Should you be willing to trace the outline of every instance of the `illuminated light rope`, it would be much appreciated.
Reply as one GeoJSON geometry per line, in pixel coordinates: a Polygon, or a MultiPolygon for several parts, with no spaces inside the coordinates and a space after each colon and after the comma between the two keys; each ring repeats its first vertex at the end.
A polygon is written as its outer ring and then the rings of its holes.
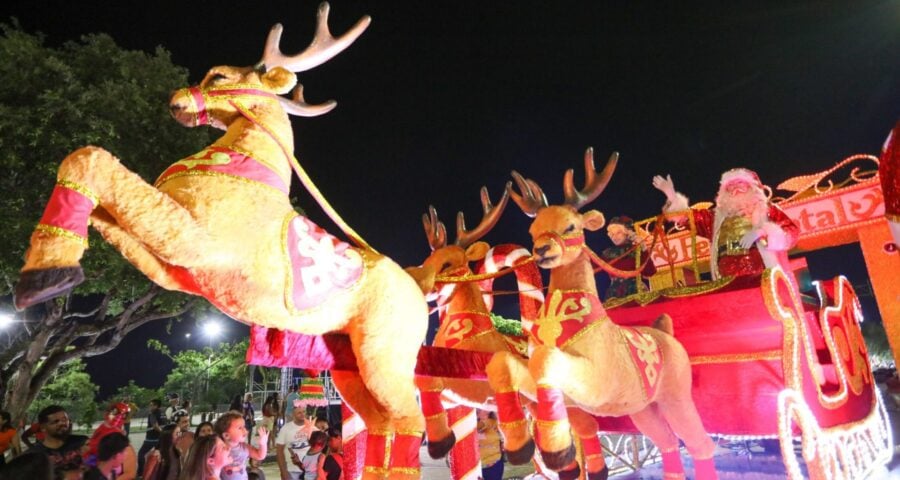
{"type": "MultiPolygon", "coordinates": [[[[798,391],[802,391],[800,360],[801,340],[808,365],[813,376],[819,402],[825,407],[831,409],[838,408],[847,401],[848,381],[840,352],[836,352],[831,329],[822,326],[820,317],[820,325],[835,366],[839,382],[839,390],[831,396],[824,393],[818,380],[822,373],[814,371],[814,366],[820,365],[806,329],[801,301],[791,282],[779,265],[763,274],[762,288],[765,303],[772,317],[781,321],[784,329],[783,349],[785,353],[783,368],[786,387],[798,391]],[[785,305],[780,301],[777,290],[779,285],[786,285],[790,295],[791,305],[785,305]]],[[[842,305],[844,288],[847,287],[847,279],[841,276],[838,280],[838,286],[841,292],[838,298],[838,305],[842,305]]]]}
{"type": "Polygon", "coordinates": [[[800,392],[788,388],[780,392],[778,398],[778,428],[783,457],[789,478],[796,480],[804,479],[793,448],[792,422],[796,420],[802,432],[802,454],[809,470],[810,478],[830,480],[854,480],[867,477],[879,466],[887,464],[893,457],[893,437],[887,414],[880,393],[875,389],[875,405],[869,415],[860,421],[829,428],[821,428],[800,392]]]}

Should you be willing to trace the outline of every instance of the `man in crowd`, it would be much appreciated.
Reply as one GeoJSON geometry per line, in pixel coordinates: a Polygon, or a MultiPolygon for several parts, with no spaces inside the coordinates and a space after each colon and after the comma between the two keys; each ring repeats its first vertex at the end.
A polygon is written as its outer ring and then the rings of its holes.
{"type": "Polygon", "coordinates": [[[87,436],[71,434],[71,423],[65,409],[58,405],[51,405],[39,411],[38,418],[44,438],[36,442],[29,451],[37,451],[44,452],[50,459],[57,477],[66,480],[76,480],[82,478],[82,450],[87,441],[87,436]]]}
{"type": "Polygon", "coordinates": [[[174,418],[175,412],[181,409],[180,404],[180,399],[178,393],[171,392],[166,395],[167,400],[169,401],[169,405],[165,411],[165,420],[163,423],[165,424],[174,422],[174,418]]]}
{"type": "Polygon", "coordinates": [[[310,430],[304,408],[296,406],[292,410],[291,421],[286,422],[278,434],[275,443],[276,458],[282,480],[298,480],[302,478],[302,471],[298,463],[309,448],[309,438],[310,430]]]}
{"type": "MultiPolygon", "coordinates": [[[[798,242],[799,228],[783,211],[769,202],[762,184],[755,172],[737,167],[722,174],[715,209],[692,210],[698,235],[710,238],[710,270],[714,280],[722,276],[757,277],[766,269],[779,265],[788,273],[787,252],[798,242]]],[[[676,191],[671,177],[655,176],[652,185],[662,191],[667,197],[664,213],[688,210],[688,199],[676,191]]]]}
{"type": "Polygon", "coordinates": [[[146,455],[149,451],[156,447],[159,441],[161,429],[165,422],[161,409],[161,402],[158,398],[150,401],[147,423],[147,429],[145,439],[138,453],[138,470],[139,474],[143,473],[144,464],[146,455]]]}
{"type": "Polygon", "coordinates": [[[293,411],[295,402],[299,402],[300,398],[299,392],[300,388],[300,384],[298,384],[291,387],[289,394],[285,397],[283,408],[284,411],[282,416],[285,423],[290,422],[293,417],[293,411]]]}

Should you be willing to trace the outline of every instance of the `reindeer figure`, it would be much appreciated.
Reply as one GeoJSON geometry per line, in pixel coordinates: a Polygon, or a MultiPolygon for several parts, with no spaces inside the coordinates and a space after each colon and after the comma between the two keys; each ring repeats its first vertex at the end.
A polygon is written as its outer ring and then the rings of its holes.
{"type": "Polygon", "coordinates": [[[312,69],[343,51],[365,30],[371,19],[364,17],[344,35],[334,39],[327,26],[328,3],[319,6],[316,36],[308,48],[296,56],[285,56],[279,49],[282,26],[275,25],[268,36],[262,61],[254,67],[214,66],[199,85],[177,91],[169,101],[173,117],[185,126],[210,125],[226,133],[206,149],[170,166],[152,186],[122,166],[114,156],[99,147],[85,147],[70,154],[60,165],[57,184],[33,236],[15,293],[16,308],[21,309],[64,293],[84,279],[79,261],[85,249],[89,222],[135,266],[161,287],[203,296],[225,313],[241,322],[314,335],[335,332],[348,334],[359,365],[359,372],[334,372],[334,382],[345,400],[364,420],[369,430],[365,477],[419,477],[418,449],[425,421],[416,401],[413,367],[427,328],[427,305],[415,282],[397,264],[368,248],[352,249],[294,211],[288,197],[292,166],[302,173],[292,154],[294,140],[289,115],[314,116],[328,112],[336,104],[306,105],[299,84],[292,99],[281,98],[298,84],[295,73],[312,69]],[[386,445],[391,458],[385,458],[386,445]]]}
{"type": "MultiPolygon", "coordinates": [[[[640,431],[649,437],[662,450],[665,478],[684,478],[676,435],[683,440],[694,459],[696,479],[717,478],[712,458],[714,445],[705,431],[691,397],[691,367],[685,350],[672,335],[671,319],[664,315],[654,327],[625,328],[614,324],[606,314],[599,299],[589,251],[585,244],[584,230],[596,231],[604,225],[603,213],[593,210],[580,214],[578,210],[598,197],[607,184],[616,166],[618,155],[614,153],[599,176],[595,170],[592,150],[588,148],[584,159],[586,174],[585,188],[578,192],[573,186],[573,170],[567,170],[564,179],[565,203],[551,207],[537,183],[512,172],[521,194],[510,190],[512,198],[526,214],[535,218],[529,230],[533,240],[533,253],[539,267],[551,270],[546,301],[531,331],[532,339],[537,345],[527,363],[501,351],[493,357],[487,368],[491,385],[496,391],[510,393],[497,396],[498,410],[510,460],[523,461],[535,447],[524,421],[516,392],[536,398],[536,442],[547,467],[560,472],[560,478],[570,478],[577,473],[571,430],[583,440],[597,439],[588,422],[574,415],[629,416],[640,431]]],[[[589,479],[606,478],[607,468],[597,471],[596,446],[584,444],[589,479]]]]}
{"type": "MultiPolygon", "coordinates": [[[[435,346],[484,352],[508,351],[514,354],[517,350],[509,338],[496,331],[490,317],[490,295],[483,290],[490,287],[492,280],[434,284],[437,276],[465,276],[473,273],[469,266],[470,262],[483,260],[489,253],[494,270],[503,265],[512,267],[515,262],[522,259],[523,249],[515,250],[505,245],[501,253],[494,256],[488,244],[479,240],[495,226],[508,202],[509,197],[507,189],[496,206],[491,203],[487,190],[484,186],[480,192],[484,215],[479,225],[472,231],[467,230],[463,213],[458,212],[456,241],[448,246],[446,229],[433,206],[422,218],[424,229],[432,252],[415,274],[424,292],[435,296],[440,317],[440,326],[434,341],[435,346]]],[[[493,393],[488,384],[482,381],[448,378],[420,377],[416,380],[426,418],[429,454],[434,458],[444,457],[453,445],[456,439],[443,406],[444,402],[491,410],[496,408],[486,403],[493,393]]],[[[521,286],[526,284],[528,289],[540,289],[541,281],[536,268],[530,263],[515,270],[521,286]]],[[[532,320],[539,304],[531,293],[523,293],[520,298],[524,315],[532,320]]]]}

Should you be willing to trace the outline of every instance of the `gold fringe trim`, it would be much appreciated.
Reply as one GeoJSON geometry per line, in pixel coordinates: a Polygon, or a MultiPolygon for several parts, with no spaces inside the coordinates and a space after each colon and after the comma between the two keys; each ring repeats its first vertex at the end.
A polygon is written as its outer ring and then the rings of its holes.
{"type": "Polygon", "coordinates": [[[899,223],[900,223],[900,214],[895,214],[885,213],[884,215],[886,219],[892,222],[899,223]]]}
{"type": "Polygon", "coordinates": [[[435,420],[447,415],[446,412],[441,412],[439,413],[424,417],[426,421],[428,421],[435,420]]]}
{"type": "Polygon", "coordinates": [[[92,191],[87,187],[78,183],[63,179],[60,179],[57,181],[57,185],[74,191],[88,198],[92,202],[95,207],[99,204],[99,196],[92,191]]]}
{"type": "Polygon", "coordinates": [[[731,354],[713,355],[707,355],[690,357],[690,361],[691,365],[713,364],[724,363],[734,363],[756,361],[780,361],[782,358],[782,350],[770,350],[761,352],[731,354]]]}
{"type": "Polygon", "coordinates": [[[498,422],[499,427],[504,429],[509,428],[515,428],[521,426],[527,425],[527,419],[522,419],[509,422],[498,422]]]}
{"type": "Polygon", "coordinates": [[[568,419],[550,420],[544,420],[534,419],[535,425],[541,428],[554,428],[560,426],[567,426],[569,423],[568,419]]]}
{"type": "Polygon", "coordinates": [[[72,231],[55,226],[43,224],[39,224],[35,227],[35,231],[46,233],[51,235],[68,239],[77,242],[85,248],[89,248],[88,239],[72,231]]]}
{"type": "Polygon", "coordinates": [[[391,467],[389,470],[390,473],[398,473],[412,475],[420,475],[421,469],[416,467],[391,467]]]}
{"type": "Polygon", "coordinates": [[[216,171],[191,169],[177,172],[166,176],[154,184],[154,188],[159,188],[170,181],[177,178],[197,176],[210,177],[225,178],[238,181],[250,185],[258,187],[263,187],[268,190],[276,192],[284,196],[284,192],[277,188],[262,182],[239,176],[216,171]]]}

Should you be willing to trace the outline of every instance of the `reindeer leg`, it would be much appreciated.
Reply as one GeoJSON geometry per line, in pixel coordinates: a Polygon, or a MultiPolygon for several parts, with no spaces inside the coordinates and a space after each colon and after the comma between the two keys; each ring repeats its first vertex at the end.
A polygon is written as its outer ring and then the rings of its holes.
{"type": "Polygon", "coordinates": [[[701,420],[688,390],[685,398],[664,401],[659,401],[659,409],[676,435],[683,440],[688,451],[692,455],[695,471],[695,480],[714,480],[718,478],[713,458],[715,445],[703,427],[701,420]]]}
{"type": "Polygon", "coordinates": [[[587,480],[607,480],[609,472],[604,459],[602,447],[598,433],[599,427],[595,418],[591,415],[578,408],[567,408],[572,430],[580,439],[582,446],[584,459],[583,461],[587,476],[587,480]]]}
{"type": "Polygon", "coordinates": [[[511,464],[518,465],[528,463],[534,455],[534,442],[531,437],[519,395],[521,390],[534,395],[535,386],[523,360],[506,351],[501,351],[494,354],[486,368],[489,384],[493,390],[498,413],[499,427],[505,439],[504,445],[508,460],[511,464]]]}
{"type": "Polygon", "coordinates": [[[169,290],[183,291],[189,293],[194,293],[183,281],[179,281],[171,272],[176,268],[164,263],[157,257],[147,250],[145,246],[136,240],[116,223],[114,219],[102,208],[97,208],[91,215],[91,225],[132,264],[151,280],[158,285],[169,290]]]}
{"type": "Polygon", "coordinates": [[[537,444],[545,464],[552,470],[559,472],[566,470],[575,460],[576,452],[565,402],[567,391],[566,379],[572,374],[574,365],[585,360],[568,355],[557,348],[542,345],[534,349],[528,364],[530,373],[537,383],[537,402],[535,419],[537,444]]]}
{"type": "Polygon", "coordinates": [[[86,244],[88,218],[96,207],[101,206],[115,219],[117,223],[165,261],[177,265],[188,265],[202,257],[209,246],[207,234],[193,219],[190,213],[168,196],[157,190],[120,164],[118,160],[108,152],[96,147],[85,147],[72,153],[61,163],[58,173],[58,183],[48,203],[42,218],[32,237],[20,279],[15,291],[17,308],[21,309],[57,296],[78,284],[83,277],[79,263],[86,244]]]}
{"type": "Polygon", "coordinates": [[[454,433],[449,424],[448,415],[441,400],[441,394],[444,389],[443,381],[439,378],[429,377],[416,377],[416,384],[419,390],[422,409],[425,416],[425,424],[428,443],[428,453],[433,459],[444,458],[453,447],[456,441],[454,433]]]}
{"type": "Polygon", "coordinates": [[[348,406],[360,416],[365,424],[367,431],[365,455],[362,480],[383,480],[387,478],[390,470],[390,457],[388,452],[393,436],[393,428],[389,414],[382,404],[372,395],[365,385],[362,378],[357,372],[341,371],[333,371],[332,376],[335,386],[348,406]]]}
{"type": "Polygon", "coordinates": [[[680,455],[678,440],[660,412],[656,403],[651,403],[644,409],[629,416],[640,432],[650,438],[660,451],[662,455],[664,478],[685,479],[684,470],[680,455]]]}

